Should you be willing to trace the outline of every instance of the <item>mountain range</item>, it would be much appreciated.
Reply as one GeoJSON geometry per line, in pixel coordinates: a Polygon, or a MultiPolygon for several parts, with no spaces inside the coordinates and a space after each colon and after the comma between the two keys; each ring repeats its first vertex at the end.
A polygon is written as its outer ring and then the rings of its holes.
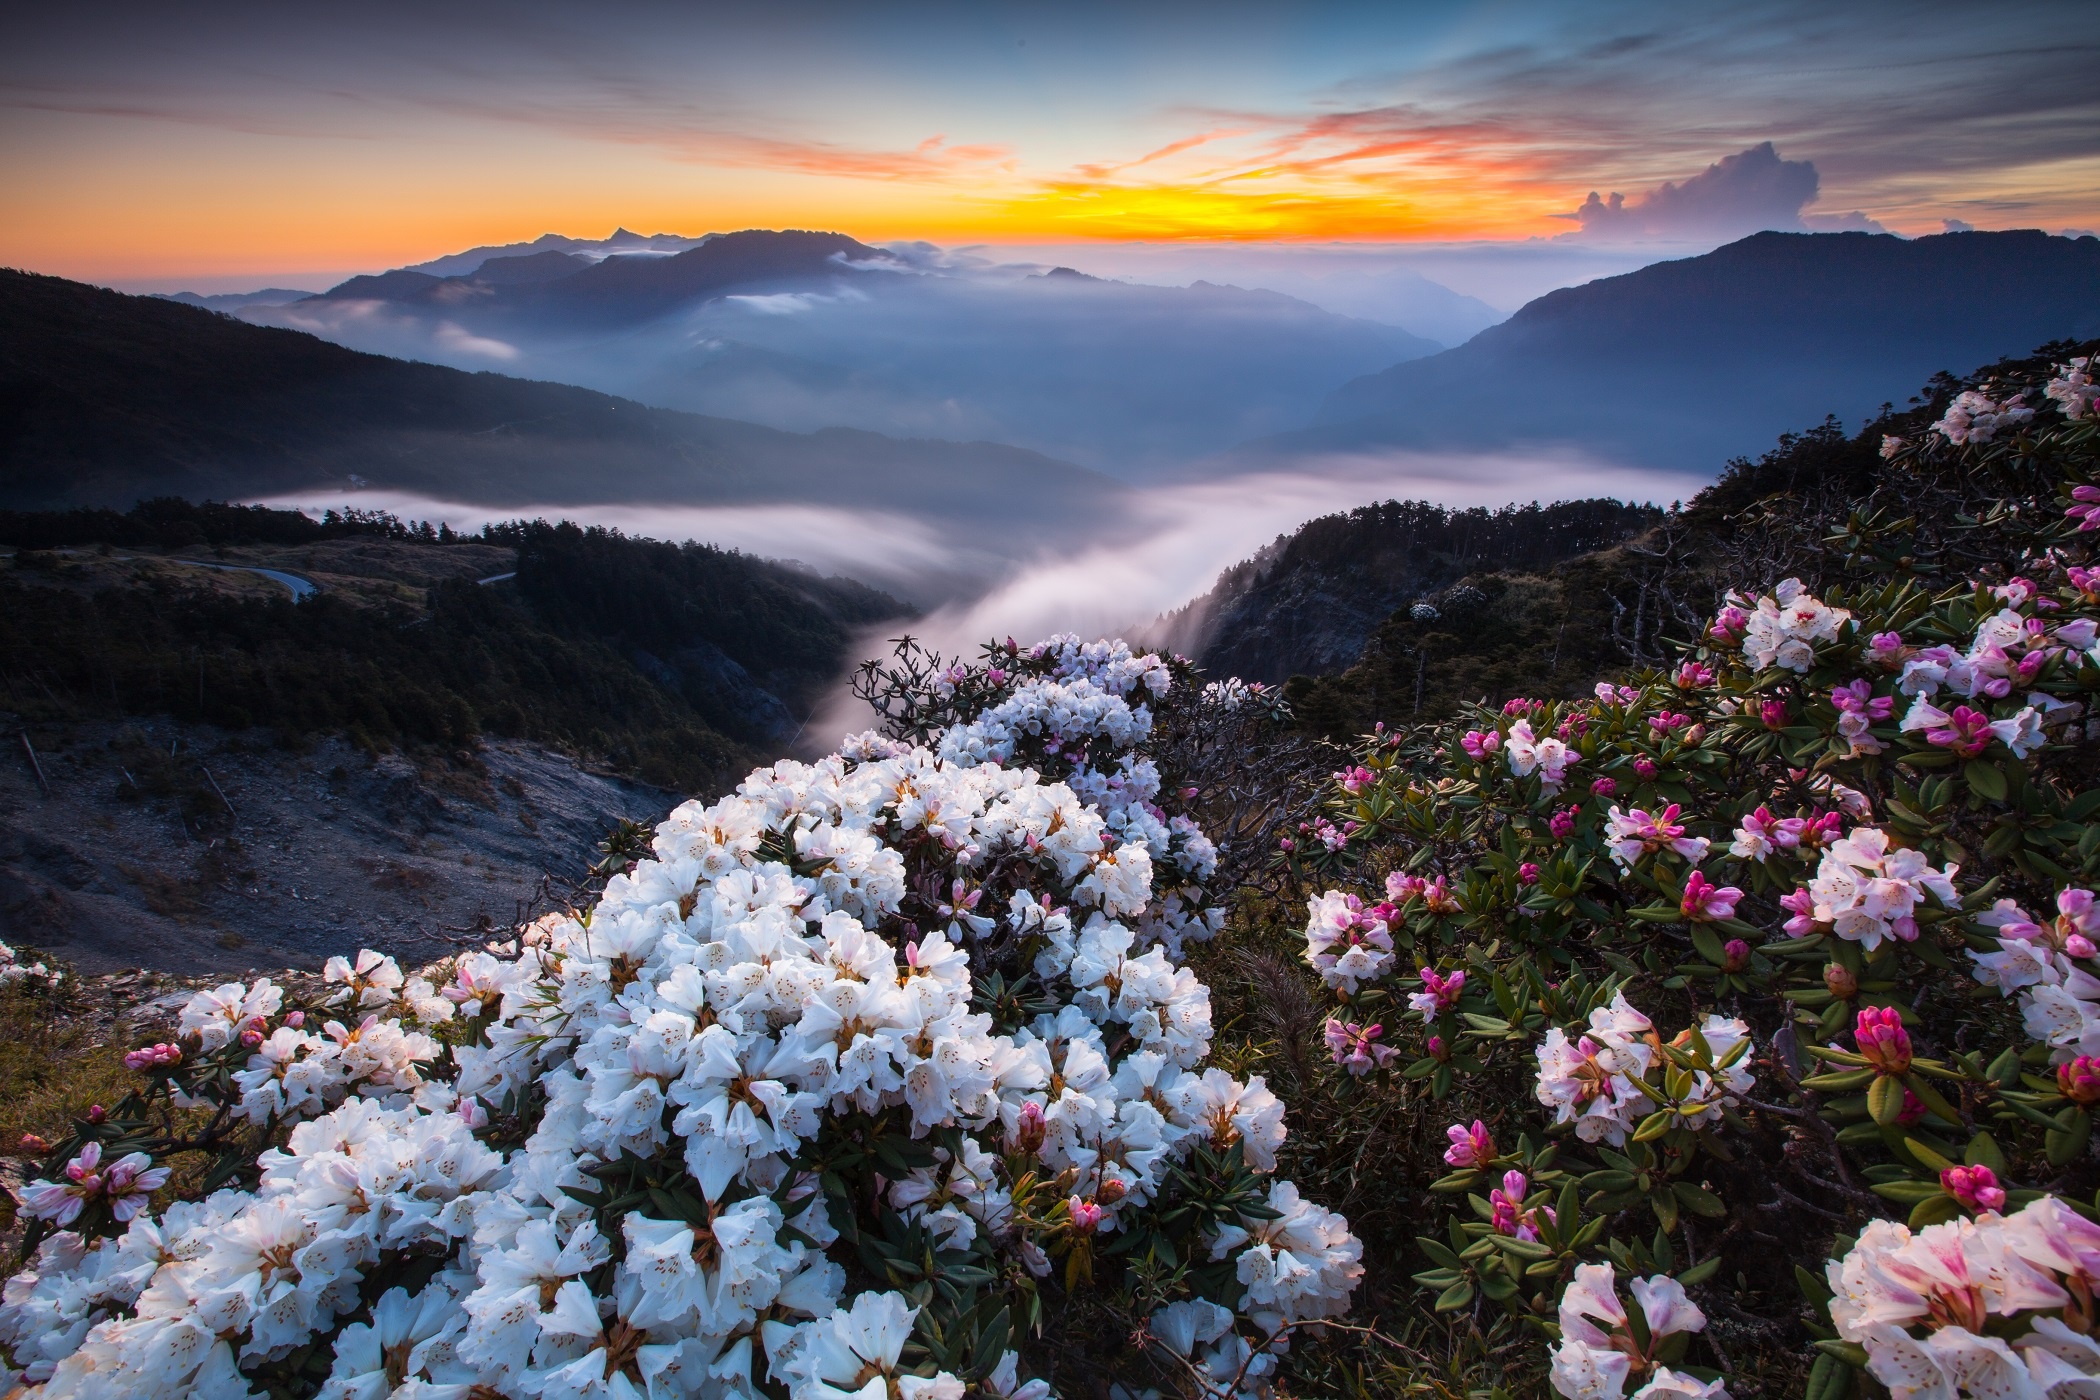
{"type": "Polygon", "coordinates": [[[1455,349],[1401,363],[1343,385],[1323,404],[1317,425],[1268,440],[1240,456],[1242,462],[1393,447],[1490,449],[1569,442],[1630,464],[1709,470],[1829,413],[1856,424],[1938,372],[1958,372],[2051,340],[2100,335],[2100,239],[2056,237],[2028,231],[1952,233],[1909,240],[1889,235],[1760,233],[1708,253],[1549,293],[1455,349]]]}
{"type": "Polygon", "coordinates": [[[1029,519],[1050,533],[1099,518],[1127,489],[1084,468],[1014,447],[985,442],[909,441],[839,427],[805,434],[657,408],[580,388],[390,359],[158,298],[128,296],[51,277],[0,269],[0,506],[128,505],[146,495],[246,500],[361,484],[445,500],[515,508],[627,502],[655,505],[793,504],[910,514],[956,526],[1029,519]]]}
{"type": "Polygon", "coordinates": [[[669,256],[588,256],[566,248],[532,245],[454,261],[354,278],[311,300],[238,312],[253,322],[307,331],[367,351],[577,384],[663,407],[739,418],[794,432],[841,425],[894,435],[1003,441],[1131,479],[1307,422],[1337,384],[1409,357],[1435,353],[1441,344],[1374,320],[1342,316],[1280,293],[1205,283],[1169,288],[1112,281],[1063,267],[1044,273],[939,257],[936,250],[876,248],[840,234],[790,230],[723,233],[669,256]]]}

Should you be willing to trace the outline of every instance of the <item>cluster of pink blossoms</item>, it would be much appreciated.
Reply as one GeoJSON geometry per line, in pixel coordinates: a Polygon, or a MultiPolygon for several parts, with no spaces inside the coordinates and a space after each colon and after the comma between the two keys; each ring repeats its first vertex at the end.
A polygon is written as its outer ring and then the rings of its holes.
{"type": "Polygon", "coordinates": [[[102,1143],[90,1141],[62,1171],[62,1181],[37,1180],[22,1188],[21,1197],[26,1214],[62,1227],[72,1224],[90,1204],[106,1204],[117,1221],[130,1221],[147,1207],[151,1194],[166,1183],[171,1169],[153,1166],[151,1158],[143,1153],[133,1152],[104,1167],[102,1163],[102,1143]]]}
{"type": "Polygon", "coordinates": [[[1761,806],[1740,821],[1729,849],[1732,856],[1764,863],[1776,852],[1797,853],[1805,857],[1842,835],[1842,817],[1834,811],[1807,817],[1778,818],[1767,807],[1761,806]]]}
{"type": "Polygon", "coordinates": [[[1614,860],[1624,869],[1630,869],[1643,857],[1669,849],[1693,864],[1703,860],[1710,844],[1706,839],[1688,836],[1686,827],[1677,820],[1682,812],[1678,804],[1670,803],[1657,815],[1640,808],[1626,813],[1615,804],[1609,809],[1605,835],[1614,860]]]}

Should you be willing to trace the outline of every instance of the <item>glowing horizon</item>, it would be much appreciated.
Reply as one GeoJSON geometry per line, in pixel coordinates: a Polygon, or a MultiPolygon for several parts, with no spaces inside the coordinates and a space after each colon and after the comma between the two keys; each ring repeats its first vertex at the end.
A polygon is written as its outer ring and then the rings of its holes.
{"type": "Polygon", "coordinates": [[[802,227],[950,244],[1527,240],[1565,235],[1590,191],[1640,196],[1768,141],[1808,175],[1807,217],[1859,214],[1897,232],[1937,232],[1945,219],[1986,227],[2090,228],[2100,223],[2100,99],[2084,80],[2100,31],[2025,50],[2001,39],[2021,26],[1960,8],[1851,6],[1836,14],[1771,0],[1692,20],[1648,2],[1563,9],[1534,4],[1103,9],[781,8],[393,7],[294,14],[241,2],[182,17],[151,7],[32,17],[0,63],[0,264],[120,284],[329,278],[542,235],[802,227]]]}

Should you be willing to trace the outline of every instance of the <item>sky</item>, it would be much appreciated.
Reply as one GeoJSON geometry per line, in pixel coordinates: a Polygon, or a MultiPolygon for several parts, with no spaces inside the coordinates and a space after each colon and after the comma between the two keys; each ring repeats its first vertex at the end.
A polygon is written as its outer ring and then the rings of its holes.
{"type": "Polygon", "coordinates": [[[950,4],[464,3],[84,2],[12,13],[0,55],[0,263],[119,285],[236,279],[301,285],[535,235],[805,227],[954,244],[1693,240],[1737,226],[1882,228],[1915,235],[1947,226],[2100,228],[2100,11],[2085,3],[1646,3],[1294,3],[950,4]]]}

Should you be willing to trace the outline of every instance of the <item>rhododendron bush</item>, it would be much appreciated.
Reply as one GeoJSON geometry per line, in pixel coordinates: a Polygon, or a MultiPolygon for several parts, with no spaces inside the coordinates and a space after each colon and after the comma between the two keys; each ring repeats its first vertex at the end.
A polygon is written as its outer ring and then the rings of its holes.
{"type": "Polygon", "coordinates": [[[1526,1329],[1549,1338],[1547,1384],[1576,1399],[1765,1393],[2068,1397],[2099,1394],[2100,1179],[2090,1125],[2100,1090],[2100,791],[2093,760],[2100,682],[2100,571],[2091,567],[2096,429],[2082,361],[2041,384],[1988,384],[1962,394],[1928,433],[1888,449],[1890,476],[1991,482],[2001,498],[1952,525],[1960,540],[1935,559],[1917,541],[1917,522],[1857,511],[1832,550],[1827,586],[1787,577],[1727,593],[1670,665],[1599,683],[1591,696],[1478,705],[1452,724],[1372,734],[1333,778],[1325,811],[1276,855],[1310,883],[1302,959],[1325,993],[1332,1071],[1366,1117],[1402,1106],[1441,1131],[1444,1175],[1423,1185],[1458,1208],[1418,1212],[1417,1276],[1458,1335],[1526,1329]]]}
{"type": "Polygon", "coordinates": [[[1380,729],[1346,752],[1291,738],[1278,694],[1110,643],[994,644],[968,664],[905,647],[857,683],[884,723],[820,762],[760,769],[727,799],[674,810],[594,902],[427,970],[367,952],[329,964],[323,996],[296,1003],[265,979],[195,996],[174,1039],[131,1051],[140,1092],[78,1121],[20,1189],[31,1238],[0,1312],[9,1375],[36,1396],[629,1397],[957,1400],[964,1396],[1561,1395],[1576,1399],[2100,1396],[2100,898],[2100,428],[2088,356],[2060,356],[2044,374],[1954,384],[1883,446],[1884,483],[1806,546],[1781,505],[1668,657],[1573,695],[1496,697],[1447,722],[1380,729]]]}
{"type": "Polygon", "coordinates": [[[866,733],[818,764],[776,763],[715,804],[686,803],[655,828],[652,854],[611,877],[596,904],[414,977],[374,951],[330,962],[320,1003],[294,1007],[268,979],[197,994],[182,1012],[179,1037],[129,1056],[148,1088],[81,1123],[23,1192],[35,1256],[7,1286],[0,1335],[13,1376],[41,1396],[687,1396],[1036,1397],[1029,1343],[1097,1296],[1151,1332],[1166,1382],[1225,1393],[1258,1388],[1297,1328],[1344,1312],[1362,1267],[1348,1223],[1274,1174],[1286,1109],[1262,1082],[1211,1066],[1211,996],[1181,956],[1217,930],[1216,851],[1144,754],[1154,707],[1190,674],[1123,646],[1062,639],[929,682],[920,698],[955,713],[911,742],[866,733]],[[147,1210],[177,1154],[202,1152],[214,1163],[195,1198],[147,1210]]]}

